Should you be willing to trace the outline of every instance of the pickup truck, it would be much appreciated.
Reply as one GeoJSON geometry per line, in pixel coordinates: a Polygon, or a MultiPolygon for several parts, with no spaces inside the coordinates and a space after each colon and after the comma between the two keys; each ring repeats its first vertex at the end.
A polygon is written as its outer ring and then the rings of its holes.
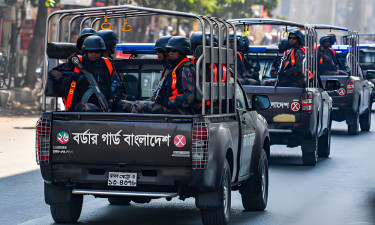
{"type": "MultiPolygon", "coordinates": [[[[264,94],[268,96],[271,102],[270,109],[258,112],[267,120],[271,139],[271,145],[285,145],[288,147],[294,147],[301,146],[302,154],[302,161],[304,165],[316,165],[318,157],[327,157],[330,155],[331,133],[331,121],[332,101],[330,96],[318,80],[316,68],[312,66],[317,57],[315,51],[307,51],[305,58],[312,59],[309,61],[304,61],[305,77],[310,77],[306,72],[308,67],[314,77],[307,82],[305,87],[288,87],[253,85],[242,85],[249,98],[258,94],[264,94]]],[[[285,27],[289,30],[297,27],[306,32],[305,47],[310,49],[314,48],[315,33],[313,28],[308,28],[301,24],[293,22],[270,19],[240,19],[228,20],[237,26],[244,27],[254,25],[272,25],[272,30],[277,30],[279,34],[287,36],[285,27]]],[[[282,58],[278,52],[277,46],[250,46],[247,57],[253,61],[261,63],[260,78],[269,77],[276,58],[282,58]]]]}
{"type": "MultiPolygon", "coordinates": [[[[359,62],[362,72],[363,76],[370,82],[375,85],[375,44],[373,43],[371,44],[359,44],[359,62]]],[[[373,89],[372,94],[372,103],[375,102],[375,89],[373,89]]],[[[373,34],[369,36],[373,37],[373,34]]]]}
{"type": "Polygon", "coordinates": [[[330,91],[329,93],[333,100],[332,119],[339,122],[346,121],[348,128],[348,133],[352,135],[358,134],[360,126],[362,131],[369,131],[371,126],[371,116],[372,94],[374,86],[372,83],[368,82],[364,76],[360,67],[358,42],[357,43],[355,38],[350,45],[334,45],[333,48],[335,51],[344,68],[340,68],[347,71],[348,75],[321,75],[322,82],[324,83],[329,79],[337,79],[341,84],[338,86],[339,90],[330,91]]]}
{"type": "MultiPolygon", "coordinates": [[[[72,112],[55,110],[43,112],[36,126],[36,156],[44,182],[45,202],[49,205],[54,221],[58,223],[74,223],[80,218],[84,194],[102,198],[108,198],[110,204],[148,203],[153,199],[178,197],[182,200],[189,197],[194,197],[196,206],[200,208],[203,224],[228,224],[231,201],[231,190],[240,190],[244,210],[264,210],[267,204],[268,194],[268,160],[270,153],[270,139],[266,120],[256,111],[269,108],[270,103],[267,96],[255,95],[249,100],[240,83],[237,82],[236,73],[224,83],[209,82],[204,79],[197,83],[205,67],[212,63],[234,65],[236,61],[235,51],[225,48],[220,38],[219,43],[222,48],[206,46],[203,38],[203,54],[197,61],[197,68],[203,67],[203,70],[196,69],[196,85],[202,93],[202,112],[191,115],[161,114],[142,114],[107,112],[72,112]],[[210,110],[205,101],[210,101],[215,107],[221,103],[217,110],[210,110]]],[[[114,62],[116,70],[123,78],[128,94],[132,94],[136,99],[150,98],[152,76],[160,78],[161,64],[155,59],[138,57],[134,59],[121,59],[114,62]]],[[[172,15],[198,19],[208,28],[217,21],[193,14],[130,6],[112,7],[55,11],[50,16],[47,24],[51,23],[51,18],[60,18],[67,15],[79,15],[84,18],[96,17],[105,11],[109,15],[118,11],[130,17],[151,14],[172,15]]],[[[57,55],[63,59],[72,53],[66,52],[57,46],[70,46],[60,42],[50,43],[46,53],[45,62],[57,55]],[[48,50],[61,49],[58,53],[48,50]]],[[[228,36],[230,23],[220,19],[220,25],[216,28],[228,36]]],[[[223,76],[223,71],[219,69],[219,81],[223,76]]],[[[126,49],[121,44],[116,49],[126,49]]],[[[47,25],[47,34],[51,33],[47,25]]]]}

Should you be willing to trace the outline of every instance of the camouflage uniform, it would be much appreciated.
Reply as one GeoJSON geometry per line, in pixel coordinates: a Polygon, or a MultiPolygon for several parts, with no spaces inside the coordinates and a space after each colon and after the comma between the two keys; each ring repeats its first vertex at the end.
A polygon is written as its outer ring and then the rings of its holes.
{"type": "MultiPolygon", "coordinates": [[[[67,62],[56,67],[51,70],[48,75],[53,81],[54,96],[67,98],[70,88],[71,82],[76,81],[77,83],[75,88],[70,111],[100,111],[98,102],[95,96],[90,97],[89,103],[85,104],[81,103],[82,97],[89,88],[89,83],[83,74],[75,72],[74,71],[75,66],[71,62],[67,62]]],[[[109,111],[121,99],[123,91],[122,85],[118,75],[114,68],[112,74],[109,74],[109,71],[103,59],[100,59],[96,61],[90,61],[85,55],[82,60],[83,67],[94,76],[100,89],[107,99],[109,106],[109,111]]]]}
{"type": "Polygon", "coordinates": [[[302,70],[302,63],[305,56],[304,51],[300,48],[294,48],[289,51],[281,72],[279,73],[278,77],[277,86],[288,87],[303,87],[305,83],[305,78],[304,74],[302,70]],[[292,55],[294,51],[295,61],[295,62],[293,66],[292,59],[292,55]]]}
{"type": "Polygon", "coordinates": [[[132,110],[133,113],[142,113],[165,114],[192,114],[193,112],[190,106],[191,106],[195,99],[195,67],[193,63],[189,62],[185,62],[176,70],[177,80],[177,88],[179,88],[179,96],[177,96],[173,99],[168,99],[172,96],[171,92],[171,84],[172,70],[176,67],[177,63],[174,65],[170,64],[166,66],[168,67],[165,72],[166,76],[165,77],[166,80],[161,87],[159,93],[154,102],[152,99],[145,101],[137,101],[133,103],[132,110]],[[170,68],[169,71],[167,69],[170,68]]]}

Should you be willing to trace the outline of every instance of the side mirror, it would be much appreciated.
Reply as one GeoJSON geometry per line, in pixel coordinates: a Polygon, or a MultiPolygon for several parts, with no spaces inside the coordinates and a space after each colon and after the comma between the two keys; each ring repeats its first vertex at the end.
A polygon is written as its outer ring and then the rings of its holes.
{"type": "Polygon", "coordinates": [[[327,80],[326,83],[325,90],[328,91],[339,90],[341,85],[339,81],[340,80],[332,79],[334,80],[329,79],[331,80],[327,80]]]}
{"type": "Polygon", "coordinates": [[[252,97],[251,106],[252,104],[252,109],[259,110],[264,110],[269,108],[271,104],[270,105],[270,101],[268,97],[269,96],[263,95],[253,95],[252,97]]]}
{"type": "Polygon", "coordinates": [[[375,70],[367,70],[366,74],[366,78],[367,80],[371,80],[375,79],[375,70]]]}

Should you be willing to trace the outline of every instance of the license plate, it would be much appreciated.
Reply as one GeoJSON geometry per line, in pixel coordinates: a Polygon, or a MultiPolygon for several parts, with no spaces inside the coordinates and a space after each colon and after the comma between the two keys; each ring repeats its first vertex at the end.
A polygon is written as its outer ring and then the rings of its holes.
{"type": "Polygon", "coordinates": [[[137,173],[121,172],[109,172],[108,181],[108,186],[137,186],[137,173]]]}

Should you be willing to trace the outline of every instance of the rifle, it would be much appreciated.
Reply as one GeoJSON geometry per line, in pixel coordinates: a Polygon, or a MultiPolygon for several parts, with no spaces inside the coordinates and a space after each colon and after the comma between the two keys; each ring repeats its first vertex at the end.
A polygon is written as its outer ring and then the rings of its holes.
{"type": "Polygon", "coordinates": [[[155,103],[157,99],[158,99],[159,95],[159,94],[161,90],[164,85],[164,84],[166,81],[166,77],[163,77],[161,81],[158,86],[158,87],[155,92],[155,96],[154,94],[155,98],[155,103]]]}
{"type": "Polygon", "coordinates": [[[91,89],[92,89],[96,96],[98,100],[101,110],[105,112],[108,111],[108,103],[104,95],[101,91],[97,83],[92,74],[85,70],[82,65],[77,56],[73,56],[71,59],[71,61],[85,76],[89,83],[91,89]]]}

